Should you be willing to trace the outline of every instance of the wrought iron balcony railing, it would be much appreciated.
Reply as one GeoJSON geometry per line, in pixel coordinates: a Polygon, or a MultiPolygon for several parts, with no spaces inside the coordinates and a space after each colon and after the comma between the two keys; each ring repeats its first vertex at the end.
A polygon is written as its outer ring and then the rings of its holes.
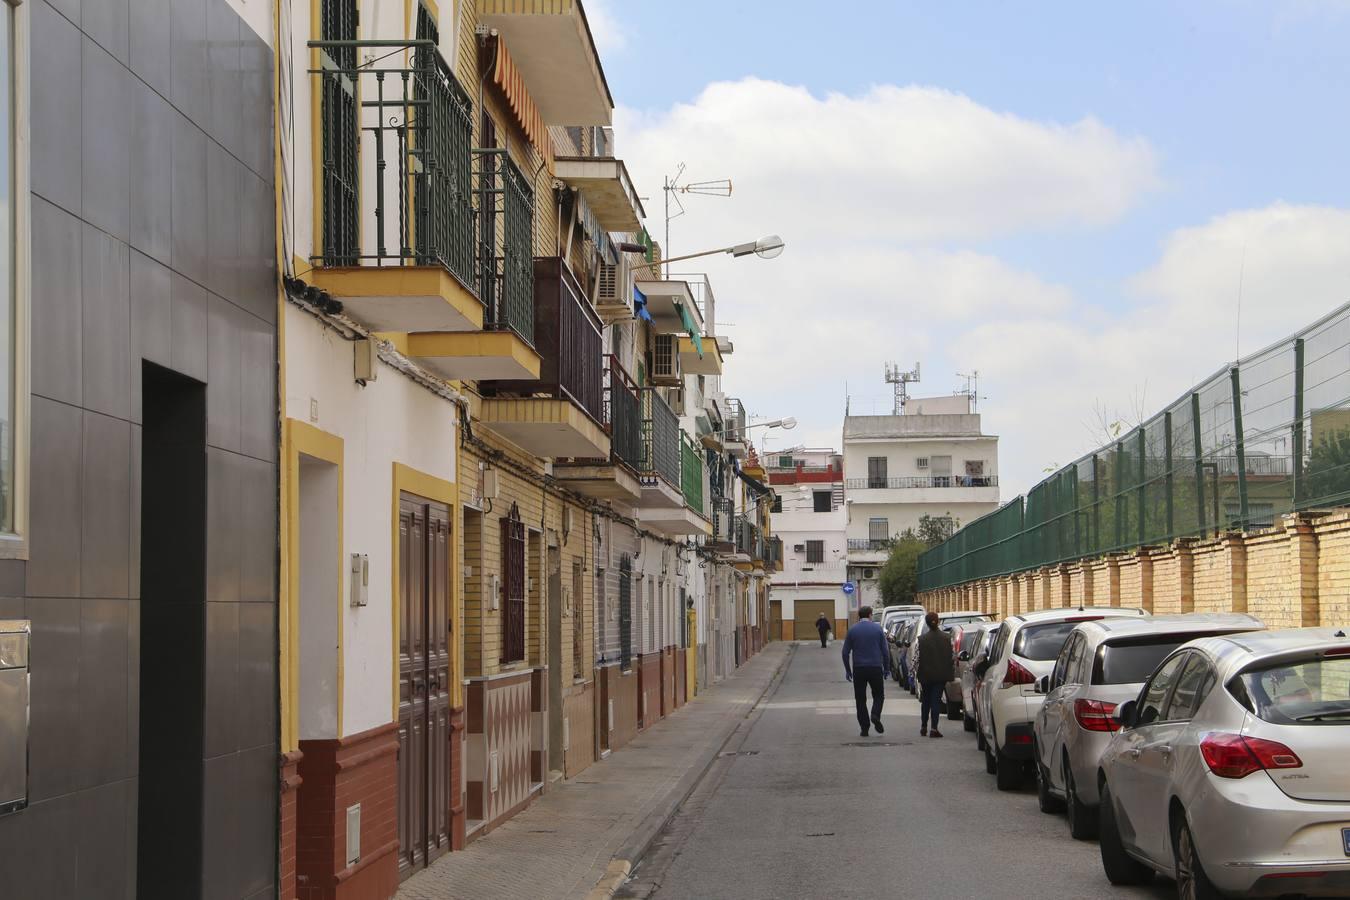
{"type": "Polygon", "coordinates": [[[702,515],[704,511],[704,470],[703,455],[700,448],[688,434],[681,431],[681,488],[687,506],[692,510],[702,515]]]}
{"type": "Polygon", "coordinates": [[[759,527],[742,515],[736,517],[735,526],[735,547],[737,553],[744,554],[756,559],[763,559],[762,538],[759,527]]]}
{"type": "Polygon", "coordinates": [[[947,476],[919,476],[887,478],[883,477],[851,478],[846,480],[845,487],[849,490],[946,488],[965,488],[998,487],[998,477],[994,475],[981,476],[961,475],[949,475],[947,476]]]}
{"type": "Polygon", "coordinates": [[[766,552],[765,561],[768,565],[776,567],[782,564],[784,558],[783,551],[783,543],[781,537],[772,537],[766,543],[766,552]]]}
{"type": "Polygon", "coordinates": [[[617,357],[608,354],[604,377],[604,424],[611,437],[612,459],[627,465],[636,471],[643,466],[643,428],[642,391],[621,365],[617,357]]]}
{"type": "Polygon", "coordinates": [[[847,541],[847,548],[851,551],[855,551],[888,552],[893,544],[892,539],[871,539],[849,538],[847,541]]]}
{"type": "Polygon", "coordinates": [[[734,512],[734,503],[731,498],[719,496],[713,496],[710,502],[713,530],[711,541],[718,544],[734,544],[736,540],[737,518],[734,512]]]}
{"type": "Polygon", "coordinates": [[[477,182],[477,284],[485,309],[485,322],[492,328],[509,328],[533,344],[535,336],[534,261],[534,196],[528,180],[503,149],[480,149],[475,151],[477,166],[474,172],[477,182]]]}
{"type": "Polygon", "coordinates": [[[480,389],[486,396],[548,396],[572,401],[598,423],[603,422],[604,410],[602,378],[603,350],[601,323],[563,260],[558,257],[544,257],[533,260],[533,301],[534,345],[541,357],[540,378],[528,381],[498,380],[480,382],[480,389]]]}
{"type": "Polygon", "coordinates": [[[644,388],[643,393],[643,462],[640,470],[645,482],[660,477],[672,488],[681,489],[681,433],[677,416],[654,388],[644,388]]]}
{"type": "Polygon", "coordinates": [[[319,262],[327,266],[375,266],[442,265],[476,293],[474,266],[474,213],[472,207],[472,103],[435,47],[435,41],[429,40],[321,40],[308,43],[318,51],[319,68],[310,72],[319,82],[320,94],[321,198],[319,262]],[[373,202],[373,219],[367,221],[360,205],[373,202]],[[362,153],[374,158],[363,163],[362,153]]]}
{"type": "Polygon", "coordinates": [[[724,441],[729,442],[742,442],[746,440],[746,415],[742,402],[735,398],[728,398],[725,403],[726,413],[724,417],[724,441]]]}

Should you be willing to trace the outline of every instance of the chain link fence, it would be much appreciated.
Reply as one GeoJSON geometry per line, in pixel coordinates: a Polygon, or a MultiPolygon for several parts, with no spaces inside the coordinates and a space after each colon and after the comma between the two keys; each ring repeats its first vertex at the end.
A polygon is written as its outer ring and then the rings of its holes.
{"type": "Polygon", "coordinates": [[[1140,426],[1046,478],[1028,492],[964,527],[949,539],[920,555],[919,589],[932,590],[973,580],[1190,537],[1203,537],[1227,531],[1268,529],[1283,513],[1342,505],[1350,499],[1350,307],[1348,303],[1296,335],[1216,373],[1140,426]]]}

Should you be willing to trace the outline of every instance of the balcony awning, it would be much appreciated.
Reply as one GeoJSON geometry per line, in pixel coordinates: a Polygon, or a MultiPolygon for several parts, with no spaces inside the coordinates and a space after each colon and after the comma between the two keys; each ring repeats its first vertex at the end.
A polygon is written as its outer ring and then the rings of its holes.
{"type": "Polygon", "coordinates": [[[530,89],[545,124],[567,126],[612,125],[613,102],[580,0],[475,0],[479,24],[498,31],[511,45],[516,63],[530,89]]]}
{"type": "Polygon", "coordinates": [[[526,85],[524,76],[514,62],[504,42],[498,37],[489,38],[495,45],[496,64],[493,73],[493,82],[501,91],[514,118],[541,156],[547,160],[552,160],[552,144],[542,117],[526,85]]]}
{"type": "Polygon", "coordinates": [[[635,286],[633,290],[635,311],[638,317],[648,322],[654,322],[652,316],[647,308],[648,301],[646,296],[635,286]]]}
{"type": "Polygon", "coordinates": [[[602,228],[610,232],[633,233],[640,229],[645,212],[623,162],[615,158],[559,157],[555,160],[555,173],[558,179],[581,192],[587,205],[602,228]]]}
{"type": "Polygon", "coordinates": [[[683,303],[677,303],[676,307],[683,326],[688,333],[693,342],[699,357],[703,357],[703,346],[698,326],[694,321],[688,310],[687,305],[683,303]]]}

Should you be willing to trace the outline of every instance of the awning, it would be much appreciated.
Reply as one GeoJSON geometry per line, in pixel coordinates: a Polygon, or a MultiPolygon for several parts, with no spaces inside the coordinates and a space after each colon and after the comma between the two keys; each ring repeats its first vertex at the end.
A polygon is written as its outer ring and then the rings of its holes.
{"type": "Polygon", "coordinates": [[[516,121],[541,156],[551,162],[553,155],[553,147],[544,122],[526,85],[525,80],[513,61],[504,41],[498,36],[489,39],[495,42],[496,65],[493,74],[493,82],[501,91],[516,121]]]}
{"type": "Polygon", "coordinates": [[[635,286],[633,290],[634,298],[634,303],[637,316],[649,322],[653,321],[652,317],[647,308],[647,297],[635,286]]]}
{"type": "Polygon", "coordinates": [[[693,320],[685,304],[679,303],[677,307],[681,322],[691,338],[700,357],[702,357],[703,353],[702,343],[698,326],[693,320]]]}

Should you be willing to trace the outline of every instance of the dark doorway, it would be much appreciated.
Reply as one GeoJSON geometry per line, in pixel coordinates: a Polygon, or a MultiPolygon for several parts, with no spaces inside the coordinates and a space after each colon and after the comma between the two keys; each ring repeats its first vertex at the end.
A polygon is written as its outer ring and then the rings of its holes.
{"type": "Polygon", "coordinates": [[[198,892],[202,883],[206,561],[206,388],[202,383],[146,362],[143,366],[143,448],[141,482],[141,588],[137,870],[138,898],[178,897],[198,892]]]}
{"type": "Polygon", "coordinates": [[[400,498],[399,557],[399,666],[400,670],[399,735],[399,867],[403,878],[442,855],[450,848],[450,670],[449,581],[450,513],[447,505],[405,493],[400,498]]]}

